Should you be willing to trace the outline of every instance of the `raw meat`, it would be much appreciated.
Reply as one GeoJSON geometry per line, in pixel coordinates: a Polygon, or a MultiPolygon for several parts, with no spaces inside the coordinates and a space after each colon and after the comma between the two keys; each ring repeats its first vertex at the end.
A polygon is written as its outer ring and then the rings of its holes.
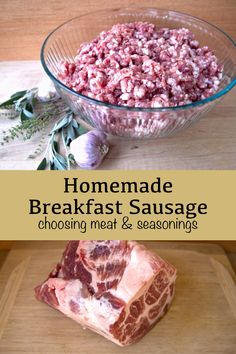
{"type": "Polygon", "coordinates": [[[93,330],[121,346],[132,344],[146,334],[153,326],[167,311],[173,298],[176,275],[176,269],[168,263],[136,242],[132,241],[70,241],[63,254],[61,261],[51,273],[46,281],[35,289],[36,297],[76,321],[84,327],[93,330]]]}
{"type": "Polygon", "coordinates": [[[186,28],[171,29],[167,28],[156,28],[154,24],[143,22],[136,22],[115,25],[108,31],[104,31],[97,37],[89,43],[81,44],[73,63],[68,61],[61,62],[58,77],[66,85],[75,91],[88,97],[112,104],[124,106],[150,108],[182,106],[206,98],[212,95],[218,90],[222,77],[223,67],[218,61],[213,51],[206,46],[201,47],[193,34],[186,28]]]}

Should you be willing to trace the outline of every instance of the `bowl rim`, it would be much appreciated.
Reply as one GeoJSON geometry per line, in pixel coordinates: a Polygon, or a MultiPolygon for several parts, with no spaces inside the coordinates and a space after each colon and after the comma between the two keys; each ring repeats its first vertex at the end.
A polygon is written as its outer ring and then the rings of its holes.
{"type": "Polygon", "coordinates": [[[201,22],[208,25],[212,27],[219,32],[229,40],[236,50],[236,42],[225,32],[215,25],[198,17],[187,14],[187,13],[152,7],[122,7],[120,8],[102,9],[100,10],[88,12],[78,16],[76,16],[64,22],[51,31],[47,36],[44,41],[41,48],[40,53],[40,59],[43,67],[48,76],[54,81],[60,86],[68,92],[76,96],[81,99],[97,105],[102,106],[109,108],[123,111],[144,112],[158,112],[179,110],[192,108],[206,104],[214,101],[225,95],[228,92],[236,85],[236,74],[232,79],[225,87],[218,92],[211,96],[207,98],[183,105],[178,106],[158,107],[151,107],[147,108],[141,107],[132,107],[128,106],[116,105],[106,102],[101,101],[81,94],[71,89],[56,77],[52,73],[49,69],[46,63],[44,58],[44,54],[47,43],[50,38],[58,29],[71,22],[85,16],[101,12],[124,11],[133,10],[131,11],[140,10],[161,11],[184,16],[188,17],[201,22]]]}

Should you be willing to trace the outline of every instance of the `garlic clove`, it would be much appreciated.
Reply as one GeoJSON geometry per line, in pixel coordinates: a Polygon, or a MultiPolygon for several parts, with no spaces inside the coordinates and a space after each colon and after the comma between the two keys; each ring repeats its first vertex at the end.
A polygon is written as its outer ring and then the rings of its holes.
{"type": "Polygon", "coordinates": [[[98,130],[92,130],[80,136],[71,142],[70,147],[70,151],[74,158],[77,164],[83,169],[96,169],[101,163],[105,156],[109,150],[109,145],[106,134],[98,130]]]}
{"type": "Polygon", "coordinates": [[[60,96],[56,90],[54,85],[52,81],[51,81],[49,77],[45,76],[38,84],[37,99],[41,102],[47,102],[56,100],[60,98],[60,96]]]}

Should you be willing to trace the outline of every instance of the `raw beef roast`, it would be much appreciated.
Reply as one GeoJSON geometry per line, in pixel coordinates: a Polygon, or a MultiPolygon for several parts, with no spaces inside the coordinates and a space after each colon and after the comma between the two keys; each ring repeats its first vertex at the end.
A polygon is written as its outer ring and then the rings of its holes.
{"type": "Polygon", "coordinates": [[[70,241],[63,254],[61,261],[51,273],[46,281],[35,289],[36,297],[76,321],[84,327],[93,330],[121,346],[129,345],[144,336],[147,332],[167,311],[173,298],[176,275],[176,269],[157,255],[147,250],[144,246],[132,241],[70,241]]]}

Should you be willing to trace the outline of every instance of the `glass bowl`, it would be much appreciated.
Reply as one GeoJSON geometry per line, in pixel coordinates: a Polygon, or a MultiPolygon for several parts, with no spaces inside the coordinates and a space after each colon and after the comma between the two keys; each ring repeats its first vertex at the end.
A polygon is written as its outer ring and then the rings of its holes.
{"type": "Polygon", "coordinates": [[[187,127],[207,113],[236,83],[236,50],[234,41],[225,33],[213,25],[189,15],[177,12],[152,8],[129,8],[123,9],[103,10],[83,15],[72,19],[63,24],[50,33],[44,42],[41,51],[41,63],[61,96],[78,116],[88,124],[105,132],[114,135],[129,137],[165,137],[187,127]],[[98,35],[101,31],[110,29],[114,24],[131,22],[136,21],[145,21],[153,23],[158,27],[178,28],[185,27],[194,33],[201,46],[206,45],[213,49],[219,61],[223,66],[223,78],[217,93],[203,100],[177,107],[153,108],[139,108],[113,105],[99,101],[77,93],[63,84],[58,78],[59,65],[62,60],[72,62],[81,43],[90,41],[98,35]]]}

